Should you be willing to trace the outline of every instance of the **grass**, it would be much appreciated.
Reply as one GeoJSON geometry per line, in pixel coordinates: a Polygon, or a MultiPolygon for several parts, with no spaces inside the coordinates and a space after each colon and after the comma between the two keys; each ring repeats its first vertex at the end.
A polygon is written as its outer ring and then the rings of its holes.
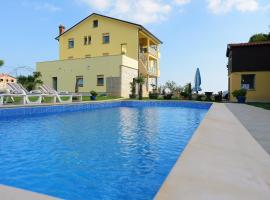
{"type": "MultiPolygon", "coordinates": [[[[111,100],[120,98],[122,97],[114,96],[97,96],[96,101],[111,100]]],[[[14,103],[10,98],[8,102],[8,103],[12,104],[16,103],[14,104],[19,104],[22,99],[21,97],[13,97],[14,101],[14,103]]],[[[52,101],[52,97],[44,97],[44,100],[43,98],[42,103],[51,103],[52,101]]],[[[90,96],[83,96],[82,99],[84,101],[91,101],[90,96]]],[[[35,101],[39,98],[37,97],[29,97],[29,100],[31,101],[35,101]]],[[[62,97],[60,98],[64,101],[68,100],[69,97],[62,97]]]]}
{"type": "MultiPolygon", "coordinates": [[[[114,96],[97,96],[96,99],[98,101],[107,100],[111,100],[120,98],[122,97],[114,96]]],[[[83,101],[91,101],[90,96],[83,96],[83,101]]]]}
{"type": "Polygon", "coordinates": [[[269,110],[270,110],[270,102],[266,103],[254,102],[250,103],[248,103],[246,104],[250,105],[262,108],[269,110]]]}

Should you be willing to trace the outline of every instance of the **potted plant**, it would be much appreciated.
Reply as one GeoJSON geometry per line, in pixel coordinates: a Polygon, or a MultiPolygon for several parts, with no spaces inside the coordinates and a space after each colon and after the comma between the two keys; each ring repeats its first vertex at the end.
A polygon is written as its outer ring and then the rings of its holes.
{"type": "Polygon", "coordinates": [[[232,93],[232,94],[238,101],[238,103],[245,103],[246,99],[246,96],[247,90],[242,88],[243,89],[238,90],[234,90],[232,93]]]}
{"type": "Polygon", "coordinates": [[[130,82],[131,95],[130,93],[129,97],[132,98],[136,98],[136,82],[134,81],[132,82],[130,82]]]}
{"type": "Polygon", "coordinates": [[[90,96],[91,100],[96,100],[97,94],[97,92],[93,90],[90,92],[91,96],[91,98],[90,96]]]}

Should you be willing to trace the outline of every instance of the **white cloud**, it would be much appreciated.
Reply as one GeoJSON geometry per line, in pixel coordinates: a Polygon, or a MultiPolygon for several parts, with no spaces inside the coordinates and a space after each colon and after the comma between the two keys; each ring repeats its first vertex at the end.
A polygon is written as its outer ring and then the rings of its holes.
{"type": "MultiPolygon", "coordinates": [[[[159,22],[167,19],[171,12],[179,9],[179,13],[184,13],[185,11],[184,6],[192,2],[192,0],[75,0],[88,6],[91,10],[103,13],[104,14],[136,22],[136,23],[143,24],[159,22]]],[[[207,4],[208,9],[215,14],[227,13],[233,10],[236,10],[242,12],[248,12],[260,10],[268,10],[270,6],[264,8],[259,5],[259,0],[205,0],[207,4]]]]}
{"type": "Polygon", "coordinates": [[[191,2],[191,0],[174,0],[175,3],[179,5],[182,5],[187,4],[191,2]]]}
{"type": "Polygon", "coordinates": [[[247,12],[256,11],[259,9],[259,5],[258,0],[207,0],[208,4],[208,8],[214,13],[216,14],[225,13],[229,12],[234,9],[239,11],[242,12],[247,12]]]}
{"type": "Polygon", "coordinates": [[[142,24],[158,22],[166,19],[171,11],[172,9],[171,5],[168,3],[166,3],[162,0],[118,0],[111,2],[113,1],[107,0],[82,0],[80,1],[84,3],[93,9],[96,9],[110,15],[121,18],[136,22],[142,24]]]}

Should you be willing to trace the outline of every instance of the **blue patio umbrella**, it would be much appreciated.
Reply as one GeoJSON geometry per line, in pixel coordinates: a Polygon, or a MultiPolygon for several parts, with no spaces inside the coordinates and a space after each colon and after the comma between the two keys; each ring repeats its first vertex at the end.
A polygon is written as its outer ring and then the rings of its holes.
{"type": "Polygon", "coordinates": [[[195,91],[197,93],[202,90],[200,87],[201,83],[201,79],[200,72],[199,68],[197,68],[195,76],[195,81],[193,91],[195,91]]]}

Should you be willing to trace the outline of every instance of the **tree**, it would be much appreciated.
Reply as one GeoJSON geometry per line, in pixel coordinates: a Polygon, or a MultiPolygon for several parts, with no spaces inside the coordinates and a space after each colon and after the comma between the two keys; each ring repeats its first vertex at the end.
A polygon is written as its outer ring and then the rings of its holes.
{"type": "Polygon", "coordinates": [[[37,85],[41,84],[43,83],[41,79],[42,76],[40,72],[33,72],[33,75],[24,76],[22,75],[18,77],[17,78],[17,82],[23,85],[26,89],[30,91],[36,89],[37,85]]]}
{"type": "Polygon", "coordinates": [[[143,85],[145,82],[145,78],[141,75],[139,75],[135,80],[136,83],[139,84],[139,99],[142,100],[143,92],[143,85]]]}
{"type": "Polygon", "coordinates": [[[186,84],[184,88],[184,92],[191,101],[192,95],[192,87],[191,83],[187,83],[189,84],[186,84]]]}
{"type": "Polygon", "coordinates": [[[0,60],[0,67],[4,65],[4,61],[2,60],[0,60]]]}
{"type": "Polygon", "coordinates": [[[130,85],[131,93],[130,98],[136,98],[136,83],[134,79],[131,83],[130,81],[130,85]]]}
{"type": "Polygon", "coordinates": [[[254,35],[250,37],[249,41],[250,43],[255,42],[263,42],[270,41],[270,33],[268,34],[260,33],[258,34],[254,34],[254,35]]]}
{"type": "Polygon", "coordinates": [[[171,90],[171,92],[172,92],[176,91],[177,87],[177,86],[176,82],[172,81],[167,81],[165,84],[165,88],[167,88],[171,90]]]}

